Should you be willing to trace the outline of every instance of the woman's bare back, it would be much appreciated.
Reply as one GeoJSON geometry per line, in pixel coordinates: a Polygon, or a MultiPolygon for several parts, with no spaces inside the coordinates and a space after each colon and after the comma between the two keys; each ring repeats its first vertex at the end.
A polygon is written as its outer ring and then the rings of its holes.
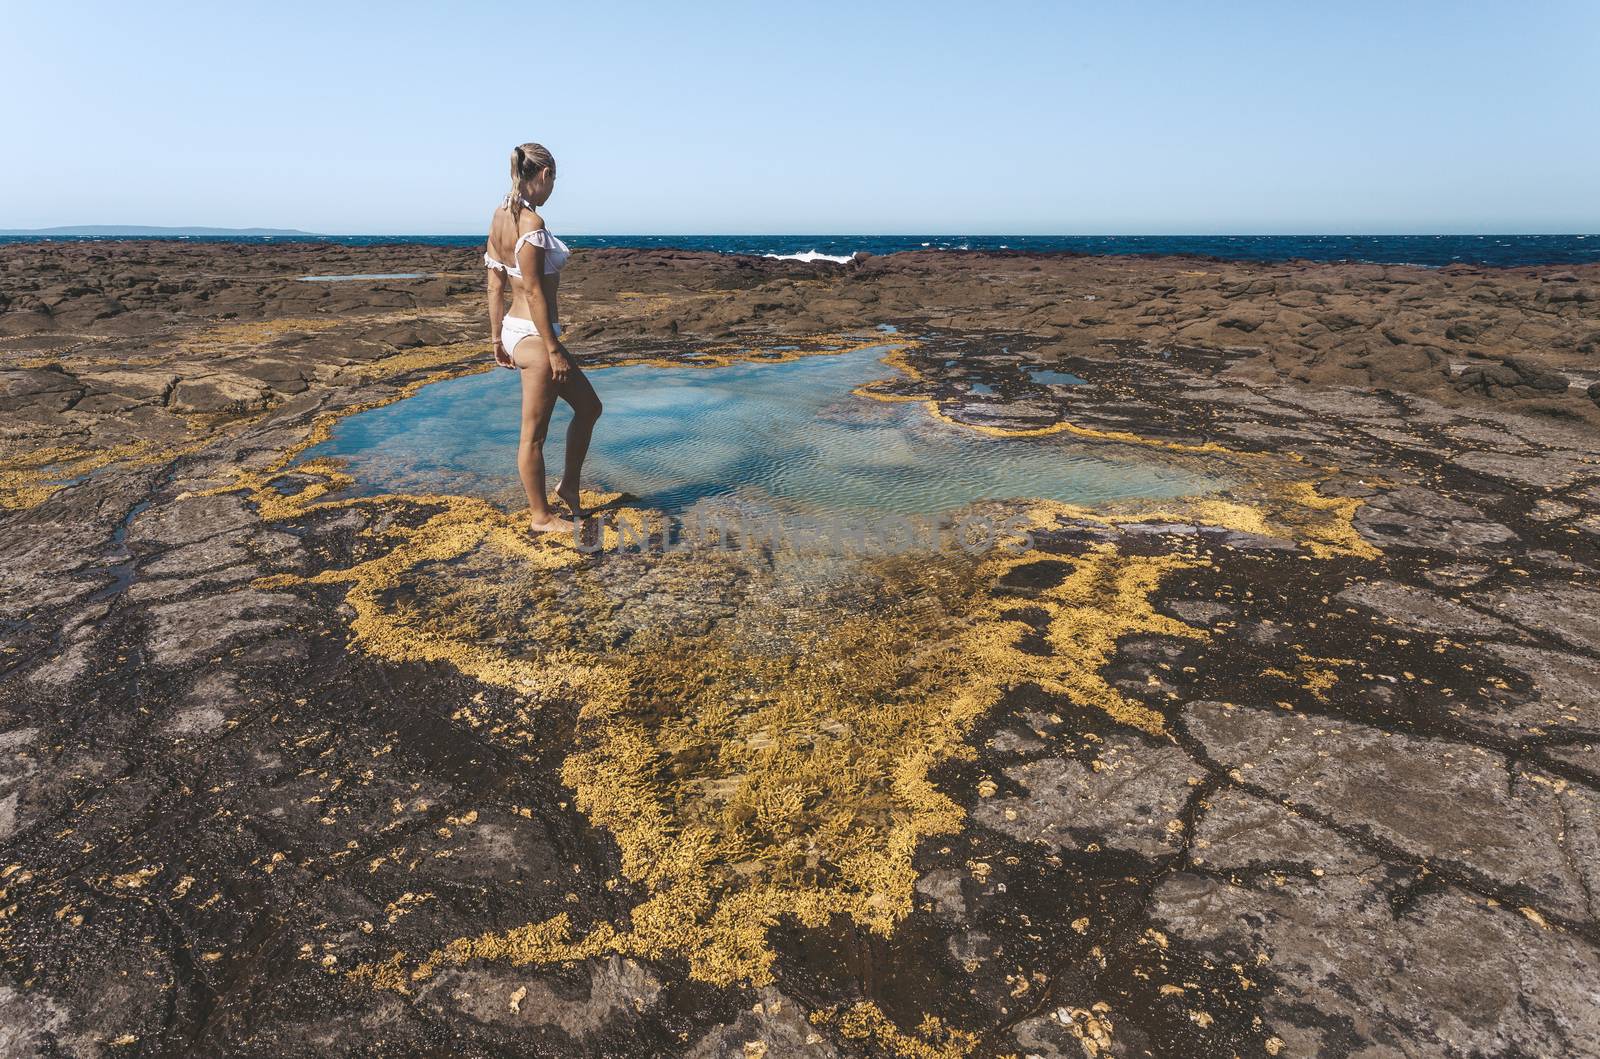
{"type": "MultiPolygon", "coordinates": [[[[489,252],[495,260],[516,266],[515,247],[521,235],[544,228],[543,218],[533,209],[523,209],[515,218],[505,205],[498,206],[492,215],[488,238],[489,252]]],[[[522,277],[509,276],[512,294],[511,315],[527,317],[530,313],[526,286],[529,278],[525,271],[522,277]]],[[[558,272],[539,276],[546,298],[550,306],[552,322],[559,320],[557,311],[558,272]]]]}

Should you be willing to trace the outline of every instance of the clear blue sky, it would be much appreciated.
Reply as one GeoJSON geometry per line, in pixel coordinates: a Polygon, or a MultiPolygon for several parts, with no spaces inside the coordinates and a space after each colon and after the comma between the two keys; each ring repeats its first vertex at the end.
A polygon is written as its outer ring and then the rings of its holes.
{"type": "Polygon", "coordinates": [[[1600,229],[1600,1],[1405,2],[888,3],[383,3],[164,4],[7,0],[0,23],[0,77],[8,145],[0,171],[0,228],[103,223],[290,227],[330,233],[463,233],[480,231],[505,185],[508,150],[523,139],[546,143],[559,161],[558,190],[543,212],[554,230],[567,233],[794,233],[1111,234],[1369,232],[1595,232],[1600,229]]]}

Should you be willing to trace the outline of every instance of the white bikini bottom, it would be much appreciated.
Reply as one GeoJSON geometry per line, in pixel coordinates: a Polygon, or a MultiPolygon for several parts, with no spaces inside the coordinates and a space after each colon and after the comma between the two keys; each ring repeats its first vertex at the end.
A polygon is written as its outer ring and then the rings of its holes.
{"type": "MultiPolygon", "coordinates": [[[[501,336],[502,344],[508,354],[514,354],[517,343],[528,337],[537,336],[539,332],[531,320],[510,315],[502,317],[501,336]]],[[[556,338],[562,334],[562,326],[558,321],[552,325],[556,338]]]]}

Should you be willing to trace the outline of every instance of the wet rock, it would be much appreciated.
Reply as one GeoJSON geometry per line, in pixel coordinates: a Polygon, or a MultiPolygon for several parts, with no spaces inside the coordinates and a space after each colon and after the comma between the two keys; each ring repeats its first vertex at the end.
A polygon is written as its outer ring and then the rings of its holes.
{"type": "Polygon", "coordinates": [[[1600,731],[1600,664],[1587,657],[1559,651],[1497,643],[1487,644],[1488,650],[1529,677],[1535,688],[1538,724],[1558,727],[1573,726],[1600,731]]]}
{"type": "Polygon", "coordinates": [[[1355,515],[1354,524],[1366,539],[1382,545],[1452,550],[1499,544],[1516,539],[1514,533],[1506,526],[1488,519],[1479,510],[1462,502],[1419,487],[1404,487],[1375,495],[1367,500],[1355,515]]]}
{"type": "Polygon", "coordinates": [[[1422,571],[1423,577],[1430,582],[1441,587],[1454,588],[1469,587],[1480,583],[1490,575],[1490,568],[1485,564],[1465,562],[1467,563],[1453,563],[1438,567],[1430,567],[1422,571]]]}
{"type": "Polygon", "coordinates": [[[1465,605],[1421,589],[1392,582],[1363,582],[1342,590],[1337,598],[1373,609],[1391,618],[1403,627],[1419,631],[1439,633],[1465,633],[1477,636],[1489,635],[1515,639],[1521,635],[1516,628],[1505,622],[1465,605]]]}
{"type": "Polygon", "coordinates": [[[972,811],[973,821],[1022,841],[1039,842],[1054,850],[1077,850],[1093,844],[1159,858],[1181,846],[1183,828],[1177,822],[1199,769],[1181,749],[1170,745],[1154,745],[1122,735],[1108,738],[1097,756],[1087,762],[1050,757],[1005,768],[1005,776],[1022,788],[1022,793],[983,799],[972,811]]]}
{"type": "Polygon", "coordinates": [[[179,380],[179,376],[169,371],[120,369],[80,374],[79,379],[89,391],[122,395],[141,401],[164,403],[179,380]]]}
{"type": "Polygon", "coordinates": [[[1554,634],[1570,645],[1592,651],[1600,651],[1600,591],[1559,583],[1546,583],[1512,590],[1498,595],[1493,602],[1494,610],[1523,626],[1554,634]]]}
{"type": "Polygon", "coordinates": [[[303,369],[292,363],[261,358],[229,364],[230,370],[246,378],[258,380],[278,394],[298,394],[306,391],[308,386],[303,369]]]}
{"type": "Polygon", "coordinates": [[[0,984],[0,1055],[21,1057],[53,1054],[86,1056],[99,1054],[103,1049],[87,1035],[73,1032],[68,1010],[47,995],[15,989],[10,984],[0,984]]]}
{"type": "Polygon", "coordinates": [[[1473,745],[1403,735],[1296,713],[1200,703],[1184,712],[1188,730],[1222,768],[1236,771],[1251,786],[1313,814],[1338,829],[1368,836],[1416,861],[1436,863],[1509,891],[1526,887],[1543,907],[1580,920],[1589,916],[1584,879],[1575,873],[1562,847],[1564,795],[1530,778],[1509,777],[1507,760],[1473,745]]]}
{"type": "Polygon", "coordinates": [[[496,968],[441,969],[417,990],[417,1004],[437,1017],[453,1019],[464,1016],[476,1022],[524,1032],[545,1028],[557,1029],[571,1041],[582,1042],[604,1030],[612,1021],[633,1019],[655,1002],[662,989],[659,979],[635,961],[614,955],[585,964],[589,979],[586,991],[552,983],[547,974],[496,968]]]}
{"type": "Polygon", "coordinates": [[[20,828],[19,809],[23,783],[36,769],[32,759],[33,747],[39,734],[36,728],[22,728],[0,733],[0,841],[7,839],[20,828]]]}
{"type": "Polygon", "coordinates": [[[806,1020],[804,1006],[775,989],[760,990],[758,1001],[748,1011],[742,1011],[730,1025],[716,1027],[695,1041],[684,1054],[687,1059],[777,1059],[782,1056],[808,1057],[812,1059],[836,1059],[841,1053],[806,1020]]]}
{"type": "Polygon", "coordinates": [[[184,379],[173,386],[168,403],[174,411],[192,413],[240,413],[260,410],[267,405],[267,392],[261,384],[234,376],[213,375],[184,379]]]}
{"type": "MultiPolygon", "coordinates": [[[[1321,876],[1264,872],[1238,882],[1194,873],[1175,873],[1157,885],[1152,914],[1173,936],[1202,947],[1221,963],[1235,962],[1274,984],[1263,998],[1267,1027],[1291,1055],[1425,1054],[1458,1057],[1492,1054],[1588,1054],[1600,1048],[1600,1011],[1586,999],[1600,987],[1600,962],[1591,946],[1567,933],[1545,929],[1512,908],[1491,906],[1452,885],[1421,893],[1396,913],[1393,894],[1402,892],[1410,876],[1382,863],[1353,857],[1340,862],[1325,858],[1321,876]]],[[[1337,851],[1337,835],[1319,842],[1337,851]]]]}
{"type": "Polygon", "coordinates": [[[209,735],[223,728],[230,716],[245,705],[247,698],[240,687],[237,675],[227,670],[213,669],[202,672],[193,683],[179,710],[164,726],[169,733],[180,737],[193,738],[209,735]]]}
{"type": "Polygon", "coordinates": [[[59,412],[71,407],[84,392],[83,385],[57,365],[47,368],[0,371],[0,411],[13,412],[23,409],[32,411],[59,412]]]}
{"type": "Polygon", "coordinates": [[[60,688],[68,686],[85,674],[89,666],[92,635],[79,634],[66,641],[61,651],[29,672],[26,677],[30,684],[60,688]]]}
{"type": "Polygon", "coordinates": [[[1300,815],[1276,801],[1232,789],[1221,791],[1205,810],[1196,827],[1191,862],[1210,871],[1227,872],[1296,871],[1301,873],[1349,871],[1352,867],[1378,867],[1382,859],[1368,853],[1330,829],[1300,815]]]}
{"type": "Polygon", "coordinates": [[[194,543],[176,547],[140,565],[139,571],[142,576],[162,578],[179,578],[231,567],[241,567],[250,562],[253,556],[248,546],[251,535],[248,530],[239,529],[210,535],[194,543]]]}
{"type": "Polygon", "coordinates": [[[206,540],[227,532],[255,526],[258,520],[239,494],[221,494],[213,496],[195,496],[152,507],[138,514],[130,523],[129,540],[136,543],[162,544],[171,546],[206,540]]]}
{"type": "Polygon", "coordinates": [[[1529,513],[1529,517],[1542,522],[1557,521],[1570,519],[1580,514],[1581,509],[1572,505],[1545,497],[1537,499],[1534,507],[1529,513]]]}
{"type": "Polygon", "coordinates": [[[438,324],[429,322],[409,322],[374,328],[367,332],[367,339],[387,344],[395,349],[402,350],[447,343],[452,340],[454,333],[438,324]]]}
{"type": "Polygon", "coordinates": [[[1497,478],[1528,485],[1552,488],[1565,487],[1594,474],[1593,466],[1581,459],[1552,453],[1524,456],[1494,452],[1470,451],[1451,458],[1451,462],[1461,467],[1497,478]]]}
{"type": "Polygon", "coordinates": [[[1452,383],[1458,390],[1475,392],[1485,397],[1496,398],[1509,396],[1524,397],[1565,393],[1570,383],[1565,375],[1538,367],[1513,358],[1504,358],[1497,364],[1473,365],[1456,376],[1452,383]]]}
{"type": "Polygon", "coordinates": [[[246,583],[259,575],[259,569],[254,565],[243,564],[230,567],[214,568],[193,576],[164,578],[142,577],[126,588],[126,596],[130,601],[143,602],[171,599],[175,597],[201,595],[246,583]]]}
{"type": "Polygon", "coordinates": [[[310,608],[292,594],[245,589],[217,595],[179,599],[154,605],[149,610],[151,625],[147,640],[151,660],[160,665],[176,666],[208,659],[238,639],[258,640],[268,637],[279,638],[295,618],[310,608]]]}
{"type": "Polygon", "coordinates": [[[929,872],[919,877],[915,885],[916,892],[930,899],[938,913],[960,920],[966,913],[967,907],[962,890],[964,878],[962,874],[952,869],[941,868],[929,872]]]}
{"type": "Polygon", "coordinates": [[[1209,627],[1221,620],[1234,617],[1239,614],[1240,608],[1234,605],[1205,600],[1172,599],[1163,602],[1162,608],[1185,623],[1200,627],[1209,627]]]}
{"type": "Polygon", "coordinates": [[[1540,754],[1546,759],[1570,766],[1588,774],[1591,782],[1600,781],[1600,743],[1580,739],[1579,741],[1563,745],[1548,745],[1541,748],[1540,754]]]}
{"type": "Polygon", "coordinates": [[[1047,749],[1048,745],[1039,739],[1017,728],[1008,728],[1002,730],[989,739],[987,745],[992,749],[1001,753],[1009,753],[1027,756],[1034,756],[1047,749]]]}

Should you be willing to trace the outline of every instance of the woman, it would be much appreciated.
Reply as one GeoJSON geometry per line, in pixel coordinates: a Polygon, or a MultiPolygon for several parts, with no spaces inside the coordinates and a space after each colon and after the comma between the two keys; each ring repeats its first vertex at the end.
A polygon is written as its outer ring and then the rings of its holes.
{"type": "Polygon", "coordinates": [[[522,413],[517,465],[529,504],[531,532],[564,531],[570,524],[553,514],[547,500],[543,446],[556,397],[565,399],[574,412],[567,434],[564,475],[555,492],[574,520],[581,519],[579,475],[602,406],[592,386],[559,339],[561,327],[556,319],[559,272],[571,254],[563,242],[547,232],[537,210],[551,195],[556,174],[554,160],[544,146],[530,142],[515,148],[511,160],[511,190],[492,218],[484,260],[488,270],[489,314],[496,362],[506,368],[521,369],[522,413]],[[509,280],[512,298],[509,314],[505,312],[504,295],[509,280]]]}

